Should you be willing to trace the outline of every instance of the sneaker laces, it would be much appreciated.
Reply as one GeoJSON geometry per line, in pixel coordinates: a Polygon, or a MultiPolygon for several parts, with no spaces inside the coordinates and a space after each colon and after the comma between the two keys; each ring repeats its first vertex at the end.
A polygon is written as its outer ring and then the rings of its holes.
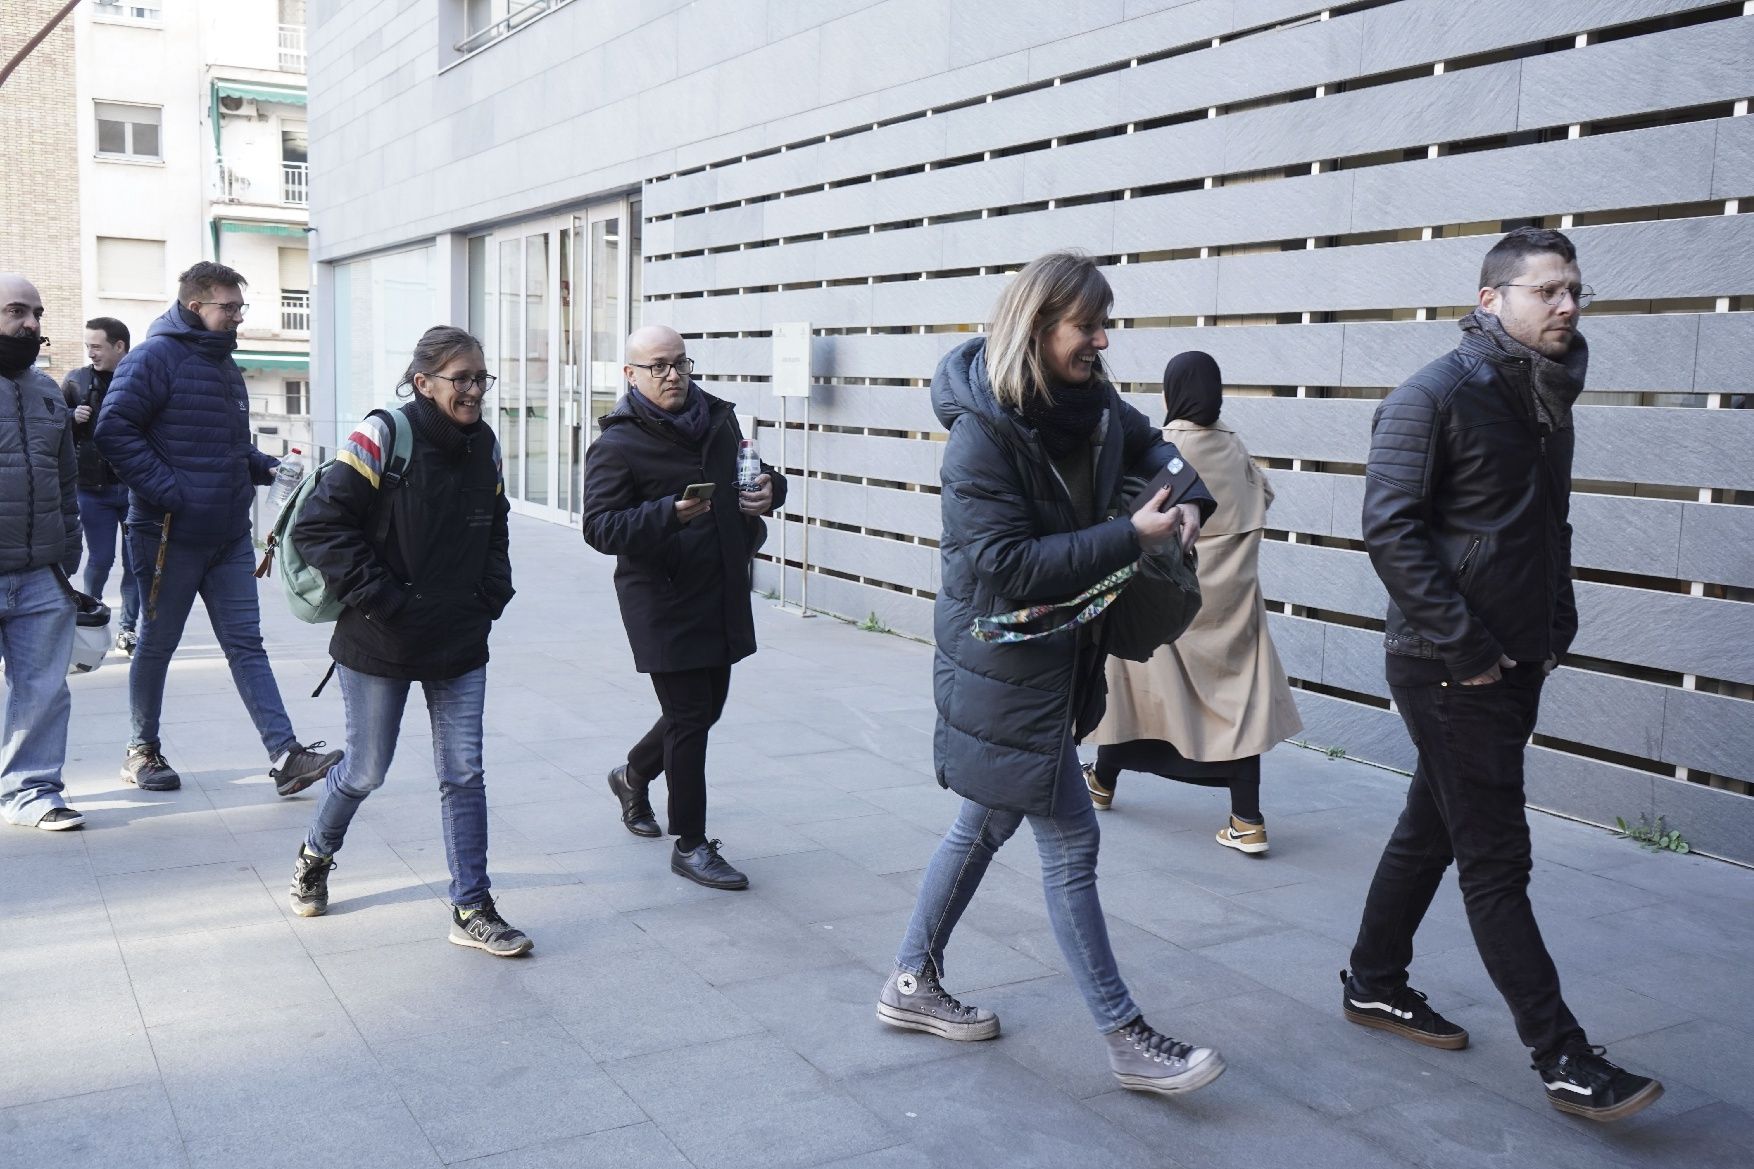
{"type": "Polygon", "coordinates": [[[1543,1072],[1556,1072],[1581,1081],[1591,1088],[1603,1086],[1625,1070],[1605,1058],[1606,1047],[1599,1045],[1587,1045],[1579,1044],[1566,1051],[1553,1063],[1545,1066],[1532,1064],[1532,1069],[1543,1072]]]}
{"type": "Polygon", "coordinates": [[[1135,1048],[1155,1060],[1162,1062],[1185,1059],[1193,1050],[1193,1045],[1176,1041],[1173,1037],[1157,1032],[1140,1017],[1123,1032],[1135,1048]]]}
{"type": "Polygon", "coordinates": [[[1415,1022],[1423,1024],[1436,1018],[1436,1012],[1429,1007],[1427,995],[1409,986],[1403,985],[1392,997],[1390,1001],[1391,1007],[1407,1011],[1413,1015],[1415,1022]]]}
{"type": "Polygon", "coordinates": [[[965,1015],[973,1012],[975,1008],[963,1004],[946,990],[934,971],[929,967],[920,976],[932,995],[945,1007],[956,1015],[965,1015]]]}
{"type": "Polygon", "coordinates": [[[339,867],[333,856],[324,857],[301,850],[299,859],[300,863],[295,870],[295,879],[301,893],[313,892],[319,881],[325,879],[328,873],[339,867]]]}
{"type": "Polygon", "coordinates": [[[157,768],[168,769],[169,765],[162,753],[161,748],[154,746],[145,746],[132,749],[132,753],[140,764],[139,771],[148,768],[157,768]]]}

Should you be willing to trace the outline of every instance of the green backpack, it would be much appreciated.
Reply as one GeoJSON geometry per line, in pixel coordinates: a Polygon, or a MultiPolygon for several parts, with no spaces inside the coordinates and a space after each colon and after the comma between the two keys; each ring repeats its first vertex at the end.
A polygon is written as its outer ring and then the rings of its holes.
{"type": "MultiPolygon", "coordinates": [[[[335,462],[330,458],[303,479],[281,509],[266,542],[266,553],[254,574],[260,579],[269,573],[276,552],[280,552],[280,576],[292,615],[307,623],[327,623],[339,619],[343,606],[320,573],[301,555],[292,534],[303,505],[335,462]]],[[[391,437],[389,457],[380,476],[378,495],[373,511],[372,545],[381,549],[388,534],[392,513],[391,500],[385,495],[401,485],[412,454],[412,424],[402,409],[392,412],[379,409],[369,413],[385,420],[391,437]]]]}

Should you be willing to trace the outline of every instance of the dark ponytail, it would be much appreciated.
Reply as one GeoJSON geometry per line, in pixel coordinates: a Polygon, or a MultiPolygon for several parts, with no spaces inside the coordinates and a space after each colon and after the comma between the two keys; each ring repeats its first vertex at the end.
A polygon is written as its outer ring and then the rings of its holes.
{"type": "Polygon", "coordinates": [[[481,342],[466,330],[452,326],[443,325],[432,327],[425,331],[414,348],[410,363],[394,390],[399,398],[414,394],[414,380],[417,374],[432,375],[458,356],[471,351],[485,352],[481,342]]]}

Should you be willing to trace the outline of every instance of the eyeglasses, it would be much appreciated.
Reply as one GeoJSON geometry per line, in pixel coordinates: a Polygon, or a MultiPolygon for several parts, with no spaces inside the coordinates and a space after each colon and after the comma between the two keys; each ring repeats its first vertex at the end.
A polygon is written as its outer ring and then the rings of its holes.
{"type": "Polygon", "coordinates": [[[451,382],[455,392],[464,392],[464,388],[472,384],[474,388],[482,394],[487,393],[498,380],[496,375],[482,372],[455,376],[440,374],[430,375],[451,382]]]}
{"type": "Polygon", "coordinates": [[[198,301],[194,303],[198,308],[203,305],[220,309],[225,316],[243,319],[251,306],[247,303],[223,302],[205,302],[198,301]]]}
{"type": "Polygon", "coordinates": [[[1514,287],[1535,289],[1543,302],[1550,306],[1557,306],[1562,303],[1564,296],[1569,293],[1579,310],[1585,309],[1591,304],[1596,295],[1593,289],[1582,285],[1569,285],[1561,281],[1551,281],[1540,285],[1505,282],[1495,287],[1514,287]]]}
{"type": "Polygon", "coordinates": [[[691,376],[696,364],[690,359],[685,357],[673,362],[660,360],[649,364],[629,363],[630,367],[647,370],[656,379],[661,380],[668,377],[672,369],[685,377],[691,376]]]}

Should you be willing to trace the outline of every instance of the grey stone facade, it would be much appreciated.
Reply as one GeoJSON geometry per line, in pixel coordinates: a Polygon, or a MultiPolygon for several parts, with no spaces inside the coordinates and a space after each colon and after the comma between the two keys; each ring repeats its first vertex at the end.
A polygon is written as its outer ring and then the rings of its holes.
{"type": "MultiPolygon", "coordinates": [[[[1584,323],[1592,344],[1591,393],[1580,409],[1575,511],[1582,659],[1556,675],[1530,758],[1530,802],[1598,822],[1664,815],[1703,850],[1754,861],[1754,412],[1737,409],[1754,390],[1754,73],[1754,18],[1741,3],[1611,0],[1319,4],[1314,0],[701,0],[572,0],[466,59],[450,49],[461,0],[312,1],[310,60],[315,254],[326,265],[630,193],[641,199],[643,316],[685,333],[710,387],[760,421],[766,454],[778,453],[768,331],[776,321],[811,322],[819,387],[810,405],[810,509],[785,523],[792,596],[807,522],[812,606],[925,635],[936,578],[938,432],[923,389],[938,356],[984,322],[1007,273],[1049,247],[1079,246],[1104,259],[1117,295],[1110,367],[1145,409],[1162,362],[1187,347],[1211,351],[1234,389],[1226,413],[1281,487],[1262,575],[1313,742],[1404,769],[1412,751],[1386,697],[1377,639],[1384,596],[1357,544],[1360,473],[1374,398],[1452,343],[1483,252],[1498,232],[1531,220],[1570,231],[1601,302],[1584,323]]],[[[459,282],[438,303],[461,322],[468,298],[459,282]]],[[[337,392],[327,370],[317,373],[317,415],[337,392]]],[[[797,429],[789,431],[788,462],[802,472],[797,429]]]]}

